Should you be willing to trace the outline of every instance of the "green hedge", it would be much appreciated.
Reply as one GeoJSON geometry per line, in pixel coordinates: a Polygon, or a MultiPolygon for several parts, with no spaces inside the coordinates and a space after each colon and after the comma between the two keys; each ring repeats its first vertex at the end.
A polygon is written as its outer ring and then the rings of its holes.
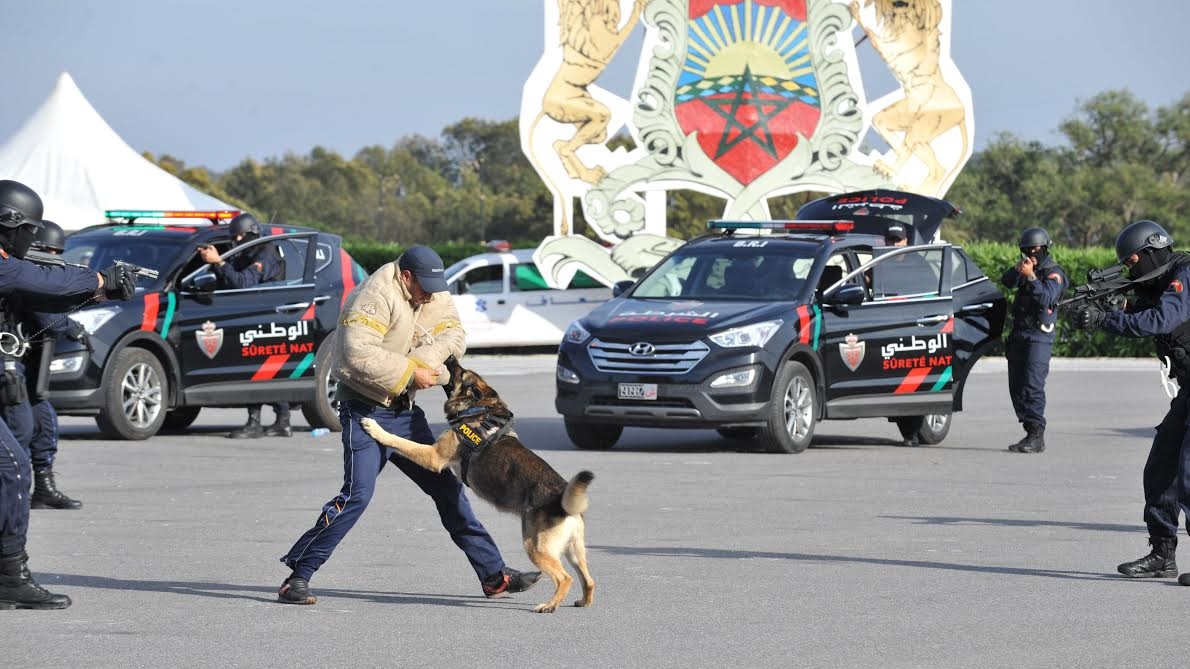
{"type": "MultiPolygon", "coordinates": [[[[1055,357],[1151,357],[1153,353],[1152,343],[1148,338],[1134,339],[1113,336],[1100,332],[1086,332],[1075,329],[1064,316],[1058,323],[1058,332],[1053,351],[1055,357]]],[[[1114,250],[1107,248],[1070,248],[1058,246],[1051,249],[1052,256],[1063,267],[1074,286],[1085,282],[1088,270],[1099,269],[1115,264],[1114,250]]],[[[962,247],[990,278],[999,285],[999,278],[1005,269],[1016,263],[1020,256],[1019,249],[1011,244],[987,242],[967,242],[962,247]]],[[[404,249],[400,245],[363,241],[346,240],[343,247],[370,273],[383,265],[396,259],[404,249]]],[[[485,252],[485,246],[478,243],[452,243],[433,246],[448,266],[467,257],[485,252]]],[[[531,240],[513,243],[513,248],[531,248],[537,245],[531,240]]],[[[991,354],[1003,355],[1002,346],[997,346],[991,354]]],[[[1013,292],[1000,286],[1010,300],[1013,292]]],[[[1012,325],[1010,316],[1004,335],[1012,325]]]]}

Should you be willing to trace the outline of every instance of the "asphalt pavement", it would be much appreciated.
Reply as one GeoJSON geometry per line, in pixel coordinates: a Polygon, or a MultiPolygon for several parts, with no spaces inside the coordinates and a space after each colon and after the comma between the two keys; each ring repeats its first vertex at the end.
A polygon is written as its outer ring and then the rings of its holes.
{"type": "MultiPolygon", "coordinates": [[[[1167,405],[1154,361],[1055,360],[1050,380],[1045,454],[1015,455],[1005,449],[1022,435],[1010,408],[1003,360],[982,360],[969,381],[965,406],[942,445],[917,448],[900,447],[895,425],[878,419],[821,423],[812,447],[800,455],[759,454],[708,431],[630,429],[611,452],[581,452],[570,445],[554,409],[551,356],[467,358],[511,403],[521,438],[568,478],[582,468],[596,472],[586,524],[590,567],[598,586],[593,608],[533,614],[550,584],[504,600],[485,600],[466,560],[445,534],[429,501],[394,467],[382,476],[370,509],[311,582],[319,603],[306,608],[275,603],[275,591],[288,571],[277,561],[341,485],[342,463],[338,434],[314,438],[303,424],[291,439],[229,440],[222,435],[243,421],[244,410],[204,410],[190,430],[137,442],[107,441],[88,418],[63,418],[58,487],[86,504],[80,512],[33,510],[29,541],[30,565],[41,584],[72,597],[75,605],[63,611],[0,611],[0,657],[4,667],[579,667],[1183,667],[1185,643],[1178,630],[1190,607],[1190,590],[1172,580],[1129,580],[1116,575],[1115,565],[1146,553],[1140,479],[1151,436],[1167,405]]],[[[513,568],[530,566],[520,547],[518,520],[476,500],[474,504],[513,568]]],[[[438,390],[420,397],[436,428],[443,427],[438,390]]]]}

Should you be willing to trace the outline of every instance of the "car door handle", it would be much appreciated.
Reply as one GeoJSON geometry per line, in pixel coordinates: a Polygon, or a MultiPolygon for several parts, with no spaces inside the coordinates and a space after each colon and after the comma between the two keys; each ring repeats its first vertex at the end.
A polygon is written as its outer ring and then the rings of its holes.
{"type": "Polygon", "coordinates": [[[965,314],[975,314],[977,315],[982,314],[992,308],[993,304],[989,302],[985,302],[966,306],[960,309],[960,313],[965,314]]]}
{"type": "Polygon", "coordinates": [[[951,317],[948,315],[936,315],[934,316],[925,317],[917,319],[916,323],[921,326],[935,325],[946,321],[951,317]]]}
{"type": "MultiPolygon", "coordinates": [[[[308,308],[311,304],[311,302],[300,302],[298,303],[292,303],[278,306],[275,310],[280,313],[301,310],[308,308]]],[[[312,301],[313,304],[320,304],[330,299],[330,296],[316,296],[312,301]]]]}

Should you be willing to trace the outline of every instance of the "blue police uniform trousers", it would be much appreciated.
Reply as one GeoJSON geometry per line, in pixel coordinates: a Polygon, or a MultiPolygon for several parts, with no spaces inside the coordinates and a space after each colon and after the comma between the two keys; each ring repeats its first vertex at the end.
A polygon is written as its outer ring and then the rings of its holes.
{"type": "Polygon", "coordinates": [[[25,550],[27,532],[29,523],[32,470],[26,449],[19,444],[5,423],[0,420],[0,556],[14,556],[25,550]]]}
{"type": "Polygon", "coordinates": [[[386,430],[421,443],[433,443],[434,437],[422,409],[415,405],[410,410],[400,411],[355,400],[340,402],[343,447],[344,479],[340,494],[325,504],[313,527],[306,532],[281,559],[298,577],[309,579],[330,556],[335,548],[362,515],[373,495],[378,474],[390,461],[434,500],[442,523],[456,545],[463,550],[477,576],[482,580],[499,573],[505,566],[494,540],[473,513],[462,483],[451,471],[431,472],[396,454],[395,450],[379,445],[359,424],[363,418],[370,417],[386,430]]]}
{"type": "Polygon", "coordinates": [[[1172,401],[1168,412],[1158,427],[1144,468],[1143,485],[1145,498],[1144,519],[1152,538],[1176,538],[1178,528],[1179,508],[1187,515],[1187,531],[1190,532],[1190,412],[1187,407],[1190,402],[1190,389],[1183,387],[1172,401]]]}
{"type": "Polygon", "coordinates": [[[1054,334],[1034,329],[1025,330],[1013,329],[1006,344],[1009,392],[1015,413],[1020,423],[1031,423],[1043,428],[1046,423],[1044,415],[1046,402],[1045,382],[1049,371],[1054,334]]]}
{"type": "Polygon", "coordinates": [[[34,417],[30,403],[28,401],[16,404],[3,405],[0,409],[0,415],[19,445],[31,460],[30,445],[35,430],[34,417]]]}
{"type": "Polygon", "coordinates": [[[52,469],[57,454],[59,437],[58,429],[59,421],[56,411],[48,400],[38,400],[31,403],[30,407],[32,414],[33,432],[29,445],[31,463],[35,472],[42,472],[52,469]]]}

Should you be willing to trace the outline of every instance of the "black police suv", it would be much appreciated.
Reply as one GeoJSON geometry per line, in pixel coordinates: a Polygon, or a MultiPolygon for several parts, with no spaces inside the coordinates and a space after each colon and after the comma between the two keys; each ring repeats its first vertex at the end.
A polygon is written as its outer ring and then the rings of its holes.
{"type": "Polygon", "coordinates": [[[50,401],[61,415],[94,415],[101,430],[112,438],[145,439],[163,428],[180,429],[192,424],[203,406],[222,407],[285,401],[301,404],[305,419],[313,426],[340,429],[333,401],[334,382],[329,375],[329,334],[334,330],[344,297],[367,274],[342,248],[339,236],[301,227],[264,225],[261,238],[235,247],[226,224],[238,211],[198,212],[108,211],[109,223],[78,230],[67,238],[63,260],[100,269],[120,260],[159,272],[157,279],[140,278],[136,296],[129,302],[91,303],[69,315],[84,325],[89,334],[83,343],[58,341],[50,374],[50,401]],[[284,277],[242,289],[219,289],[215,276],[196,251],[200,245],[214,245],[227,261],[259,244],[275,244],[284,262],[284,277]]]}
{"type": "Polygon", "coordinates": [[[958,245],[933,241],[944,219],[960,213],[953,205],[938,199],[898,191],[876,190],[830,196],[806,204],[793,221],[710,222],[711,232],[682,245],[635,282],[616,284],[615,298],[571,324],[558,351],[555,404],[573,444],[586,450],[613,447],[625,427],[714,428],[727,438],[754,439],[768,452],[799,453],[810,444],[818,420],[886,417],[897,424],[905,439],[935,445],[947,436],[952,412],[961,410],[964,383],[975,361],[1000,337],[1007,307],[1003,294],[958,245]],[[886,246],[886,233],[895,224],[908,230],[908,246],[886,246]]]}

